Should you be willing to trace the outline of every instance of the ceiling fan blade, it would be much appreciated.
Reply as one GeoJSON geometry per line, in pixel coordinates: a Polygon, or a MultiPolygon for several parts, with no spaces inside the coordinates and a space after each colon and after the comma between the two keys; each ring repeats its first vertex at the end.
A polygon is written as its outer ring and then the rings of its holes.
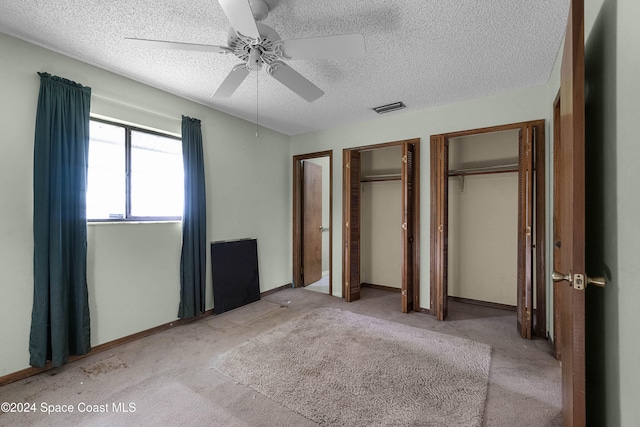
{"type": "Polygon", "coordinates": [[[363,57],[366,52],[364,37],[360,34],[346,34],[338,35],[286,40],[282,42],[282,52],[286,58],[295,59],[346,58],[363,57]]]}
{"type": "Polygon", "coordinates": [[[240,64],[235,66],[222,83],[215,93],[210,96],[213,98],[226,98],[230,97],[245,79],[250,72],[246,67],[246,64],[240,64]]]}
{"type": "Polygon", "coordinates": [[[272,68],[270,73],[274,78],[307,101],[312,102],[324,95],[324,92],[296,71],[284,63],[279,61],[276,61],[269,64],[272,68]]]}
{"type": "Polygon", "coordinates": [[[236,32],[248,37],[255,39],[258,39],[260,36],[254,16],[248,0],[218,0],[232,27],[236,32]]]}
{"type": "Polygon", "coordinates": [[[179,50],[196,51],[220,53],[227,53],[232,52],[232,49],[224,46],[201,44],[195,44],[169,41],[133,38],[126,37],[125,39],[131,44],[138,47],[149,48],[179,50]]]}

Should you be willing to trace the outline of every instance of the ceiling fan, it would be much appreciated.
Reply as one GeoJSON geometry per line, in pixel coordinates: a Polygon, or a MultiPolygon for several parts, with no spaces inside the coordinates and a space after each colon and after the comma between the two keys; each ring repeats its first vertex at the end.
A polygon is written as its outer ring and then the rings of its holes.
{"type": "Polygon", "coordinates": [[[324,95],[323,91],[284,62],[289,59],[321,59],[363,57],[365,53],[364,37],[360,34],[346,34],[287,40],[283,41],[274,29],[260,22],[266,18],[269,12],[269,5],[263,0],[218,0],[231,25],[228,36],[227,46],[223,46],[132,38],[125,38],[131,42],[143,47],[213,52],[224,54],[233,54],[243,62],[234,67],[213,95],[213,98],[229,98],[251,72],[261,70],[264,65],[268,74],[307,101],[312,102],[324,95]]]}

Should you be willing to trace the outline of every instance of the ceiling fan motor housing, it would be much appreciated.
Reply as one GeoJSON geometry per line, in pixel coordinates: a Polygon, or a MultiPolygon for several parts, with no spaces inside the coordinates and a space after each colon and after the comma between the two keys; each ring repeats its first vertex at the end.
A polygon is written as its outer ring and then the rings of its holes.
{"type": "Polygon", "coordinates": [[[280,59],[274,47],[275,44],[281,40],[280,36],[273,28],[258,22],[257,25],[260,35],[260,39],[256,40],[239,35],[232,29],[229,30],[228,37],[228,46],[231,48],[234,55],[247,64],[247,68],[253,71],[260,70],[263,62],[269,63],[280,59]]]}

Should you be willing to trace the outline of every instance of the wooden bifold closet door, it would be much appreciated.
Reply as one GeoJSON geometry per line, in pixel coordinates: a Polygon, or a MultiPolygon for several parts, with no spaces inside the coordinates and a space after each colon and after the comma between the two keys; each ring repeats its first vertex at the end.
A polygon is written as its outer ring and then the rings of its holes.
{"type": "Polygon", "coordinates": [[[398,233],[402,233],[401,261],[402,265],[401,292],[401,310],[405,313],[419,309],[419,169],[419,139],[414,139],[343,150],[343,297],[349,302],[360,299],[361,215],[361,151],[398,146],[402,147],[401,170],[402,202],[398,209],[402,209],[402,222],[398,225],[398,233]]]}
{"type": "Polygon", "coordinates": [[[344,243],[343,258],[343,295],[348,303],[360,299],[360,214],[361,204],[360,181],[360,152],[355,150],[343,150],[344,165],[343,172],[344,197],[343,204],[343,239],[344,243]]]}
{"type": "Polygon", "coordinates": [[[449,139],[509,130],[519,130],[518,189],[518,206],[517,303],[517,329],[523,338],[530,338],[535,334],[542,336],[546,334],[544,255],[545,218],[544,213],[544,121],[540,120],[431,136],[431,301],[430,310],[440,320],[446,319],[448,312],[448,253],[449,223],[448,216],[449,190],[448,186],[449,164],[449,139]]]}
{"type": "Polygon", "coordinates": [[[402,270],[402,287],[401,291],[402,295],[402,312],[407,313],[417,308],[414,285],[415,281],[415,252],[413,244],[415,236],[415,231],[416,225],[414,216],[415,190],[416,185],[415,178],[415,145],[407,143],[402,145],[402,170],[401,174],[402,184],[402,208],[403,212],[402,237],[402,270]]]}

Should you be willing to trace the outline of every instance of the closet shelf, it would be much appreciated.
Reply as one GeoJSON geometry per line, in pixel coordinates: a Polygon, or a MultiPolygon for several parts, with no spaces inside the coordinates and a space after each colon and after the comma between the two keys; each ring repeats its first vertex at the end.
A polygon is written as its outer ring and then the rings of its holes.
{"type": "Polygon", "coordinates": [[[514,164],[500,165],[494,166],[482,167],[450,170],[448,174],[450,176],[466,176],[473,175],[490,174],[501,173],[518,172],[518,163],[514,164]]]}

